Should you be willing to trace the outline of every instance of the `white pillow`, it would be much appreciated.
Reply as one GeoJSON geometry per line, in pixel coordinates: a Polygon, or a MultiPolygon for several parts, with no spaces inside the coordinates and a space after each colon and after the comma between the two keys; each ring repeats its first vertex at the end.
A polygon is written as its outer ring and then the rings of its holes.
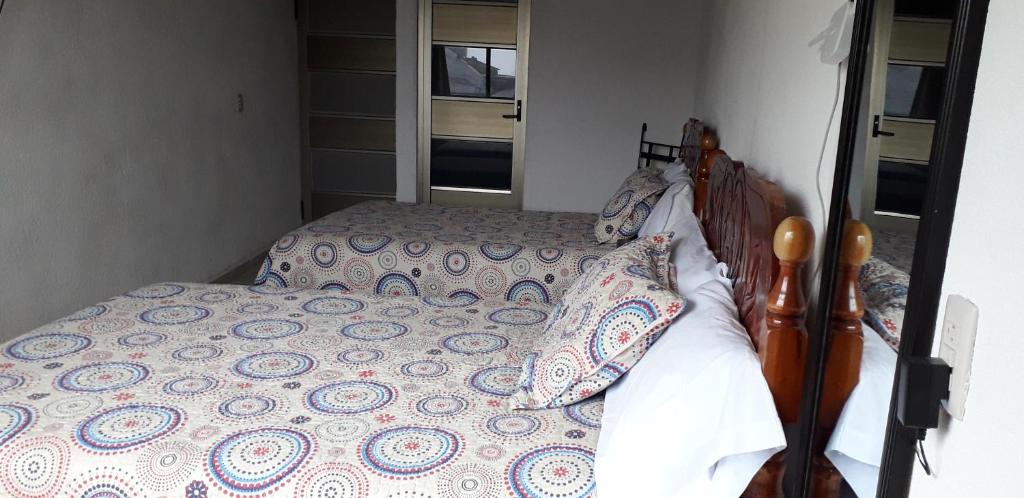
{"type": "Polygon", "coordinates": [[[719,264],[714,255],[708,247],[699,223],[695,215],[689,210],[674,212],[663,231],[675,233],[672,243],[670,261],[676,267],[676,292],[688,298],[697,288],[720,275],[719,264]]]}
{"type": "Polygon", "coordinates": [[[727,279],[719,278],[708,282],[687,297],[692,307],[669,328],[632,370],[607,390],[595,465],[595,477],[601,496],[715,497],[734,498],[742,493],[752,477],[769,457],[786,446],[785,435],[757,356],[744,329],[738,322],[727,279]]]}
{"type": "Polygon", "coordinates": [[[691,178],[688,168],[683,161],[679,159],[662,167],[663,171],[661,176],[670,183],[674,183],[691,178]]]}
{"type": "Polygon", "coordinates": [[[692,211],[694,194],[691,180],[687,176],[686,180],[673,183],[664,193],[653,208],[650,214],[638,234],[638,238],[665,232],[669,222],[678,211],[692,211]]]}

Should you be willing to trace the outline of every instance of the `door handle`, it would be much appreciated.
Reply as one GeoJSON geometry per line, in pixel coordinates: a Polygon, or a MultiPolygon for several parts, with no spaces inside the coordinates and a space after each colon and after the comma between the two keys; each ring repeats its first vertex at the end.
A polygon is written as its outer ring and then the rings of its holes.
{"type": "Polygon", "coordinates": [[[515,114],[506,114],[502,115],[503,118],[508,119],[514,119],[518,122],[521,121],[522,115],[522,101],[517,99],[516,104],[516,110],[515,114]]]}
{"type": "Polygon", "coordinates": [[[880,116],[875,114],[874,118],[872,136],[875,137],[883,136],[884,137],[891,137],[895,136],[895,133],[883,131],[880,128],[880,116]]]}

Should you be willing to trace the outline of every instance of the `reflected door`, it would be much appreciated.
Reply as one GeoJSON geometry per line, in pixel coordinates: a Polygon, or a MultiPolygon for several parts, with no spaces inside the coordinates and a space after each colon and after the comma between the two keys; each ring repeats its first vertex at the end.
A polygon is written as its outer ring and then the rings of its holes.
{"type": "Polygon", "coordinates": [[[522,167],[525,135],[526,83],[526,44],[528,40],[529,1],[445,2],[424,0],[421,4],[420,77],[420,139],[419,162],[420,200],[440,204],[520,208],[522,196],[522,167]]]}

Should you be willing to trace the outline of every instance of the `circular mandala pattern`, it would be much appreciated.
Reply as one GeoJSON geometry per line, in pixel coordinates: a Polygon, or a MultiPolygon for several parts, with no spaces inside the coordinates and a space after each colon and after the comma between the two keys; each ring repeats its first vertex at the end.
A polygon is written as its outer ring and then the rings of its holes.
{"type": "Polygon", "coordinates": [[[194,397],[209,393],[219,388],[223,384],[221,380],[210,376],[200,375],[195,376],[184,376],[173,379],[164,383],[161,389],[163,393],[171,396],[182,397],[194,397]]]}
{"type": "Polygon", "coordinates": [[[273,412],[278,406],[278,402],[274,399],[268,396],[253,394],[244,394],[230,398],[219,403],[217,407],[218,413],[228,419],[235,421],[249,420],[263,416],[273,412]]]}
{"type": "Polygon", "coordinates": [[[511,266],[513,274],[520,277],[524,276],[530,273],[531,267],[530,262],[525,258],[518,258],[513,261],[511,266]]]}
{"type": "Polygon", "coordinates": [[[318,266],[322,268],[329,268],[335,264],[337,260],[337,248],[333,243],[327,242],[321,242],[314,245],[310,251],[310,256],[313,262],[318,266]]]}
{"type": "Polygon", "coordinates": [[[495,266],[486,266],[476,273],[475,281],[476,287],[481,292],[487,295],[492,296],[498,295],[505,291],[507,280],[505,273],[499,268],[495,266]]]}
{"type": "Polygon", "coordinates": [[[393,339],[405,335],[410,331],[409,327],[399,323],[394,322],[376,321],[366,321],[347,325],[341,328],[339,332],[343,336],[353,339],[368,341],[383,341],[393,339]]]}
{"type": "Polygon", "coordinates": [[[637,203],[630,215],[618,229],[618,233],[622,236],[628,238],[635,237],[650,214],[652,207],[645,201],[637,203]]]}
{"type": "Polygon", "coordinates": [[[146,365],[127,362],[112,362],[110,363],[96,363],[80,366],[59,375],[54,381],[54,386],[63,391],[83,393],[97,393],[123,389],[140,383],[149,378],[151,371],[146,365]]]}
{"type": "Polygon", "coordinates": [[[232,335],[239,338],[249,340],[268,340],[277,339],[290,336],[301,333],[305,329],[305,325],[297,321],[278,319],[259,319],[239,323],[231,327],[230,331],[232,335]]]}
{"type": "Polygon", "coordinates": [[[224,353],[223,348],[210,344],[202,344],[198,345],[185,347],[175,350],[170,353],[170,358],[173,360],[186,363],[201,363],[210,361],[221,357],[224,353]]]}
{"type": "Polygon", "coordinates": [[[271,303],[261,302],[255,302],[240,305],[236,308],[236,312],[243,315],[261,315],[270,314],[278,311],[280,308],[279,306],[271,303]]]}
{"type": "Polygon", "coordinates": [[[446,337],[441,341],[440,346],[454,353],[464,355],[489,354],[507,348],[509,344],[508,338],[495,334],[478,332],[456,334],[446,337]]]}
{"type": "Polygon", "coordinates": [[[83,322],[78,325],[78,330],[84,333],[92,335],[100,335],[119,332],[126,330],[134,326],[136,323],[133,319],[110,317],[103,317],[105,318],[91,319],[83,322]]]}
{"type": "Polygon", "coordinates": [[[448,373],[449,368],[447,364],[443,362],[435,360],[417,360],[401,365],[399,370],[401,374],[408,377],[429,379],[441,377],[448,373]]]}
{"type": "Polygon", "coordinates": [[[427,321],[432,326],[444,329],[450,329],[466,327],[470,324],[470,320],[459,316],[452,316],[442,316],[433,318],[427,321]]]}
{"type": "Polygon", "coordinates": [[[429,243],[420,241],[414,241],[403,244],[402,249],[403,253],[410,258],[417,259],[427,254],[430,250],[431,246],[429,243]]]}
{"type": "Polygon", "coordinates": [[[525,279],[512,284],[506,294],[505,299],[510,302],[521,303],[533,302],[534,303],[547,303],[550,301],[548,292],[544,284],[532,279],[525,279]]]}
{"type": "Polygon", "coordinates": [[[171,306],[164,306],[148,310],[140,314],[139,318],[144,322],[157,325],[177,325],[196,322],[205,319],[213,313],[209,309],[201,307],[188,305],[173,305],[171,306]]]}
{"type": "Polygon", "coordinates": [[[127,348],[148,348],[165,342],[168,338],[166,334],[148,331],[144,331],[121,336],[117,340],[117,344],[122,347],[127,348]]]}
{"type": "Polygon", "coordinates": [[[396,391],[391,387],[380,383],[369,381],[343,381],[322,386],[307,393],[305,397],[306,405],[311,409],[321,413],[350,415],[372,411],[383,407],[392,402],[396,396],[396,391]]]}
{"type": "Polygon", "coordinates": [[[338,361],[345,364],[354,365],[363,365],[379,361],[384,358],[384,352],[376,349],[360,348],[353,348],[340,352],[337,357],[338,361]]]}
{"type": "Polygon", "coordinates": [[[305,354],[290,352],[266,352],[250,355],[240,360],[233,365],[232,369],[237,375],[257,380],[267,380],[288,378],[305,374],[316,367],[316,360],[312,357],[305,354]]]}
{"type": "Polygon", "coordinates": [[[525,414],[512,413],[510,414],[502,414],[494,416],[486,420],[483,425],[486,432],[503,438],[513,439],[529,437],[538,431],[542,426],[541,420],[534,416],[525,414]]]}
{"type": "Polygon", "coordinates": [[[177,295],[186,291],[185,287],[175,284],[159,284],[138,289],[127,293],[126,297],[149,299],[163,299],[177,295]]]}
{"type": "Polygon", "coordinates": [[[392,240],[392,238],[384,235],[364,234],[360,234],[349,237],[347,241],[350,248],[357,253],[366,255],[373,254],[387,246],[392,240]]]}
{"type": "Polygon", "coordinates": [[[18,404],[0,404],[0,447],[5,445],[21,433],[30,428],[36,422],[36,413],[32,408],[18,404]]]}
{"type": "Polygon", "coordinates": [[[418,290],[416,285],[410,277],[398,272],[383,274],[378,280],[375,287],[375,293],[380,295],[397,296],[413,296],[418,295],[418,290]]]}
{"type": "Polygon", "coordinates": [[[387,270],[391,270],[397,266],[397,257],[392,251],[386,251],[381,253],[378,257],[378,264],[383,268],[387,270]]]}
{"type": "Polygon", "coordinates": [[[6,451],[0,465],[4,471],[0,476],[0,480],[7,495],[25,498],[34,497],[44,498],[57,496],[64,483],[70,460],[70,448],[63,439],[47,436],[17,441],[5,446],[6,451]]]}
{"type": "Polygon", "coordinates": [[[316,435],[320,438],[332,442],[343,443],[358,440],[369,431],[370,424],[358,418],[350,417],[344,417],[326,422],[320,425],[316,428],[316,435]]]}
{"type": "Polygon", "coordinates": [[[86,395],[74,395],[53,401],[43,408],[43,413],[48,417],[60,419],[67,419],[76,417],[86,413],[92,413],[98,410],[103,404],[102,399],[96,396],[86,395]]]}
{"type": "Polygon", "coordinates": [[[516,326],[528,326],[542,323],[547,320],[548,316],[545,312],[538,310],[526,308],[504,308],[493,311],[487,315],[487,320],[497,324],[516,326]]]}
{"type": "Polygon", "coordinates": [[[499,460],[506,453],[502,446],[495,444],[488,444],[480,447],[476,450],[476,456],[484,460],[491,461],[499,460]]]}
{"type": "Polygon", "coordinates": [[[294,472],[304,464],[316,451],[315,442],[306,433],[286,428],[259,428],[235,433],[223,439],[214,445],[207,456],[207,472],[214,481],[227,492],[247,495],[258,494],[265,496],[273,496],[278,487],[284,484],[294,472]]]}
{"type": "Polygon", "coordinates": [[[580,258],[577,263],[577,269],[578,275],[585,275],[588,271],[600,258],[592,255],[588,255],[580,258]]]}
{"type": "Polygon", "coordinates": [[[515,244],[509,244],[491,243],[489,242],[484,244],[480,244],[480,254],[483,254],[483,257],[496,262],[508,261],[514,257],[522,250],[522,246],[515,244]]]}
{"type": "Polygon", "coordinates": [[[202,456],[200,447],[184,441],[165,441],[147,445],[136,460],[136,474],[146,486],[159,492],[167,492],[180,486],[184,480],[188,478],[196,468],[202,456]]]}
{"type": "Polygon", "coordinates": [[[553,264],[562,258],[564,253],[561,249],[553,248],[541,248],[536,251],[537,258],[542,262],[548,264],[553,264]]]}
{"type": "Polygon", "coordinates": [[[335,281],[329,281],[322,284],[319,288],[320,290],[324,290],[344,292],[349,292],[351,289],[342,283],[335,281]]]}
{"type": "Polygon", "coordinates": [[[81,321],[99,317],[109,312],[110,308],[104,305],[98,304],[89,307],[76,312],[64,318],[64,321],[81,321]]]}
{"type": "Polygon", "coordinates": [[[27,337],[8,344],[4,349],[4,354],[9,358],[26,361],[35,361],[52,359],[77,353],[90,348],[93,344],[93,340],[86,336],[67,333],[54,333],[27,337]]]}
{"type": "Polygon", "coordinates": [[[448,467],[439,478],[439,498],[487,498],[501,495],[502,482],[497,472],[487,466],[474,463],[448,467]]]}
{"type": "Polygon", "coordinates": [[[149,498],[137,490],[138,486],[133,476],[129,474],[128,469],[105,466],[95,466],[76,476],[71,481],[70,486],[71,492],[67,495],[81,498],[149,498]]]}
{"type": "Polygon", "coordinates": [[[594,453],[590,449],[566,445],[554,444],[535,448],[516,457],[510,464],[506,473],[513,493],[519,498],[546,497],[565,497],[580,498],[593,495],[595,486],[594,475],[594,453]]]}
{"type": "Polygon", "coordinates": [[[11,391],[22,387],[26,385],[26,379],[23,375],[9,374],[0,374],[0,393],[11,391]]]}
{"type": "Polygon", "coordinates": [[[352,465],[341,462],[325,462],[304,472],[297,482],[296,496],[323,498],[363,498],[369,496],[369,482],[362,470],[352,465]]]}
{"type": "MultiPolygon", "coordinates": [[[[296,244],[300,239],[299,235],[295,234],[288,234],[281,238],[275,245],[275,251],[279,253],[286,253],[290,251],[296,244]]],[[[308,227],[309,230],[315,227],[308,227]]]]}
{"type": "Polygon", "coordinates": [[[318,335],[304,334],[293,338],[288,341],[289,348],[303,351],[314,352],[330,351],[335,349],[343,343],[343,338],[332,335],[318,335]]]}
{"type": "Polygon", "coordinates": [[[135,404],[108,409],[84,420],[77,427],[74,434],[77,442],[87,451],[100,454],[119,453],[155,441],[176,431],[183,425],[186,419],[185,413],[173,407],[168,406],[144,404],[135,404]]]}
{"type": "Polygon", "coordinates": [[[453,250],[446,253],[442,260],[444,268],[450,275],[458,277],[463,275],[468,272],[471,266],[471,262],[467,253],[461,250],[453,250]]]}
{"type": "Polygon", "coordinates": [[[440,419],[453,417],[466,411],[470,405],[468,400],[463,397],[453,394],[435,394],[421,398],[415,402],[415,412],[431,419],[440,419]]]}
{"type": "Polygon", "coordinates": [[[448,295],[448,299],[458,302],[463,302],[471,304],[476,302],[482,299],[478,295],[468,290],[463,289],[452,292],[448,295]]]}
{"type": "Polygon", "coordinates": [[[512,395],[518,388],[517,384],[521,371],[520,367],[506,366],[494,366],[483,368],[470,375],[466,382],[468,386],[480,392],[491,395],[505,397],[512,395]]]}
{"type": "Polygon", "coordinates": [[[401,306],[394,306],[380,309],[377,313],[384,317],[396,319],[408,318],[419,314],[419,309],[413,306],[399,305],[401,306]]]}
{"type": "Polygon", "coordinates": [[[360,456],[363,464],[373,472],[390,479],[408,479],[431,474],[460,457],[464,444],[462,437],[456,433],[438,428],[408,426],[384,429],[369,436],[360,447],[360,456]]]}
{"type": "Polygon", "coordinates": [[[356,258],[352,258],[347,261],[343,268],[343,273],[345,277],[345,281],[349,283],[356,288],[364,288],[372,286],[374,282],[375,276],[373,269],[369,263],[362,259],[356,258]]]}
{"type": "Polygon", "coordinates": [[[192,300],[199,303],[206,304],[216,304],[235,299],[239,296],[236,293],[227,291],[209,291],[193,296],[192,300]]]}
{"type": "Polygon", "coordinates": [[[631,343],[633,339],[644,333],[648,329],[650,324],[659,318],[660,313],[654,303],[646,299],[636,298],[618,304],[609,310],[599,319],[596,332],[591,336],[588,346],[588,352],[591,360],[595,364],[603,364],[606,357],[617,354],[623,343],[631,343]]]}
{"type": "Polygon", "coordinates": [[[620,214],[630,203],[630,201],[634,195],[632,190],[626,190],[620,192],[609,201],[601,213],[601,218],[606,220],[614,218],[620,214]]]}
{"type": "Polygon", "coordinates": [[[562,413],[566,418],[587,428],[596,429],[600,429],[603,412],[603,399],[590,398],[581,402],[566,406],[562,408],[562,413]]]}

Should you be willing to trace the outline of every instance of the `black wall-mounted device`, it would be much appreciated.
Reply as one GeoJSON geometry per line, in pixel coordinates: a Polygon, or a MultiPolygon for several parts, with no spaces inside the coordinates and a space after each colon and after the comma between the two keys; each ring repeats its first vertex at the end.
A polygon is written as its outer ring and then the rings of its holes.
{"type": "Polygon", "coordinates": [[[941,408],[941,401],[948,399],[951,368],[940,358],[903,358],[900,364],[901,372],[897,403],[897,418],[904,427],[919,429],[932,429],[937,427],[941,408]]]}

